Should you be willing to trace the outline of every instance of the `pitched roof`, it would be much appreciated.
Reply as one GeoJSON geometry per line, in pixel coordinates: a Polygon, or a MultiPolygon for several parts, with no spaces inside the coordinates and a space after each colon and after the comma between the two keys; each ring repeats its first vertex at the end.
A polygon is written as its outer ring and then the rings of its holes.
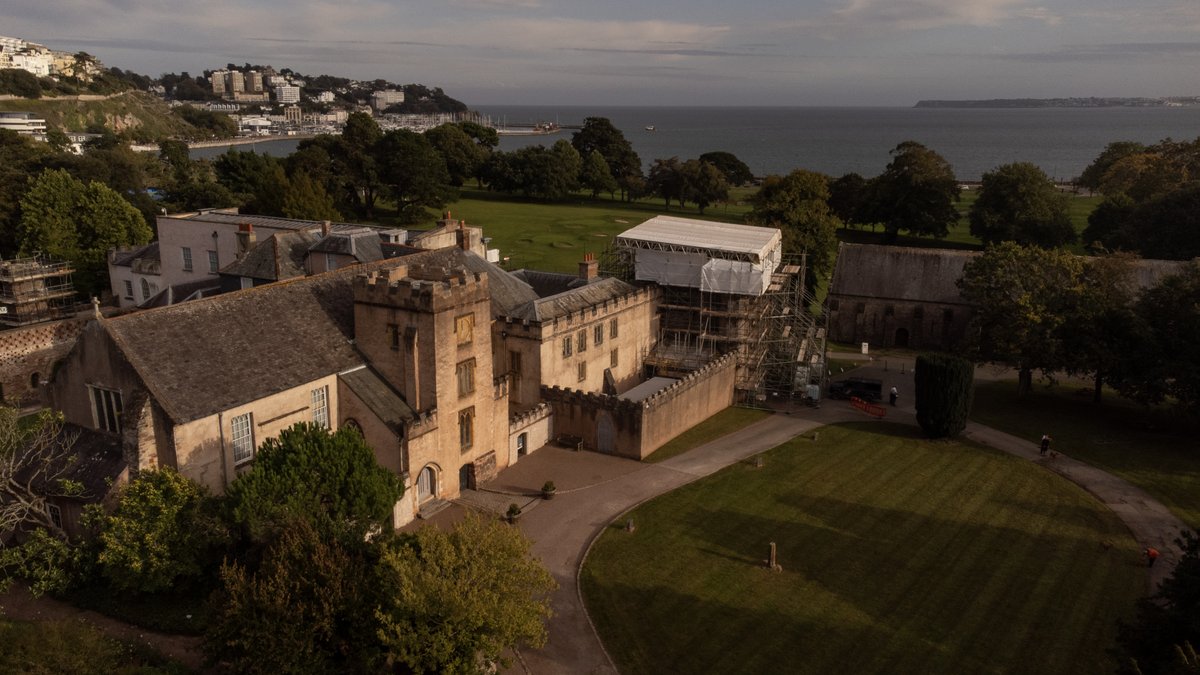
{"type": "Polygon", "coordinates": [[[219,281],[210,277],[168,286],[137,306],[142,309],[167,306],[185,301],[189,299],[197,299],[221,293],[219,281]]]}
{"type": "MultiPolygon", "coordinates": [[[[174,214],[159,217],[172,219],[214,223],[250,224],[257,228],[267,228],[287,230],[319,230],[325,221],[292,219],[280,217],[244,214],[238,213],[236,207],[228,209],[212,209],[194,213],[174,214]]],[[[364,226],[352,224],[336,222],[331,224],[331,230],[336,231],[351,229],[357,229],[364,226]]]]}
{"type": "Polygon", "coordinates": [[[381,240],[377,231],[367,228],[362,228],[356,231],[348,230],[339,232],[335,232],[323,237],[310,247],[309,251],[316,252],[331,253],[351,256],[360,262],[369,262],[379,260],[384,257],[381,244],[381,240]]]}
{"type": "Polygon", "coordinates": [[[306,275],[305,261],[308,250],[320,236],[307,230],[298,232],[276,233],[256,245],[241,258],[223,268],[219,273],[226,275],[274,281],[287,279],[306,275]]]}
{"type": "Polygon", "coordinates": [[[164,411],[178,424],[197,419],[363,364],[363,360],[352,344],[354,308],[352,282],[354,275],[393,263],[369,264],[127,315],[105,321],[105,327],[164,411]]]}
{"type": "Polygon", "coordinates": [[[548,297],[588,284],[587,280],[581,278],[577,275],[526,269],[522,269],[512,272],[514,276],[530,285],[539,297],[548,297]]]}
{"type": "Polygon", "coordinates": [[[112,264],[116,266],[131,267],[135,259],[160,261],[159,243],[157,240],[143,246],[127,250],[119,250],[115,252],[112,264]]]}
{"type": "Polygon", "coordinates": [[[493,316],[508,316],[519,307],[537,299],[537,295],[529,284],[509,272],[471,252],[455,247],[449,247],[418,254],[422,265],[444,267],[448,269],[466,268],[470,273],[487,273],[493,316]]]}
{"type": "Polygon", "coordinates": [[[564,316],[625,295],[635,290],[634,286],[615,278],[605,278],[586,285],[544,298],[539,298],[524,304],[504,315],[516,319],[542,322],[564,316]]]}
{"type": "Polygon", "coordinates": [[[395,432],[400,433],[405,423],[415,418],[414,410],[401,398],[399,394],[370,367],[364,367],[345,373],[341,373],[339,377],[377,417],[395,432]]]}

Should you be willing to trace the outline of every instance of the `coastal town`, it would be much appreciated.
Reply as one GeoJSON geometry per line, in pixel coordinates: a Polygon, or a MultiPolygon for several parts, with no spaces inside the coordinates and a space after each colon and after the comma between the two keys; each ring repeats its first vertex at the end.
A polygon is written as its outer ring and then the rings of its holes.
{"type": "MultiPolygon", "coordinates": [[[[796,147],[788,171],[769,171],[712,127],[713,110],[656,112],[652,123],[586,113],[561,123],[488,117],[436,86],[344,77],[249,63],[150,76],[109,65],[93,54],[0,36],[0,673],[699,673],[962,672],[1176,674],[1196,667],[1200,526],[1200,460],[1193,441],[1200,409],[1200,140],[1167,133],[1148,142],[1107,137],[1066,180],[1004,148],[980,176],[965,176],[921,134],[872,147],[881,171],[817,172],[796,147]],[[256,151],[263,139],[295,140],[287,155],[256,151]]],[[[1028,133],[1027,107],[1187,110],[1195,97],[1045,99],[1010,112],[1015,136],[1028,133]]],[[[983,102],[924,98],[906,118],[983,102]]]]}

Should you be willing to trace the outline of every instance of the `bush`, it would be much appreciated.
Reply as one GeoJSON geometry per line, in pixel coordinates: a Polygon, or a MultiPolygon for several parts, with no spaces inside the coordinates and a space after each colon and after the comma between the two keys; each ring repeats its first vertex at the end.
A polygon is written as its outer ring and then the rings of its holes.
{"type": "Polygon", "coordinates": [[[973,384],[974,368],[972,363],[963,358],[940,354],[926,354],[918,356],[914,373],[916,414],[918,423],[929,438],[940,438],[956,436],[965,429],[973,398],[973,384]]]}

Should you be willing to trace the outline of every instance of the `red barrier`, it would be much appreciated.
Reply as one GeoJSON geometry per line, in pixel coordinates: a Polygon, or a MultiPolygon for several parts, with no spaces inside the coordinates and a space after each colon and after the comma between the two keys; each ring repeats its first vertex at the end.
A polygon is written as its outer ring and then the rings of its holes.
{"type": "Polygon", "coordinates": [[[886,410],[884,407],[870,403],[862,399],[855,397],[851,397],[850,401],[852,406],[865,412],[870,415],[881,418],[886,415],[886,410]]]}

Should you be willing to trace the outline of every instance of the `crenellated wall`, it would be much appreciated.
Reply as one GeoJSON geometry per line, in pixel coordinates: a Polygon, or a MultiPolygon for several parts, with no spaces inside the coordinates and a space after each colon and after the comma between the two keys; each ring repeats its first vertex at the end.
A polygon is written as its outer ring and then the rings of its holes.
{"type": "Polygon", "coordinates": [[[67,356],[86,323],[86,319],[71,319],[26,327],[0,331],[0,401],[22,405],[42,402],[41,386],[50,380],[55,363],[67,356]]]}
{"type": "Polygon", "coordinates": [[[682,432],[732,404],[737,360],[730,354],[718,358],[651,396],[639,402],[613,396],[558,387],[543,387],[540,394],[554,409],[554,429],[556,436],[579,437],[587,448],[641,460],[682,432]]]}

